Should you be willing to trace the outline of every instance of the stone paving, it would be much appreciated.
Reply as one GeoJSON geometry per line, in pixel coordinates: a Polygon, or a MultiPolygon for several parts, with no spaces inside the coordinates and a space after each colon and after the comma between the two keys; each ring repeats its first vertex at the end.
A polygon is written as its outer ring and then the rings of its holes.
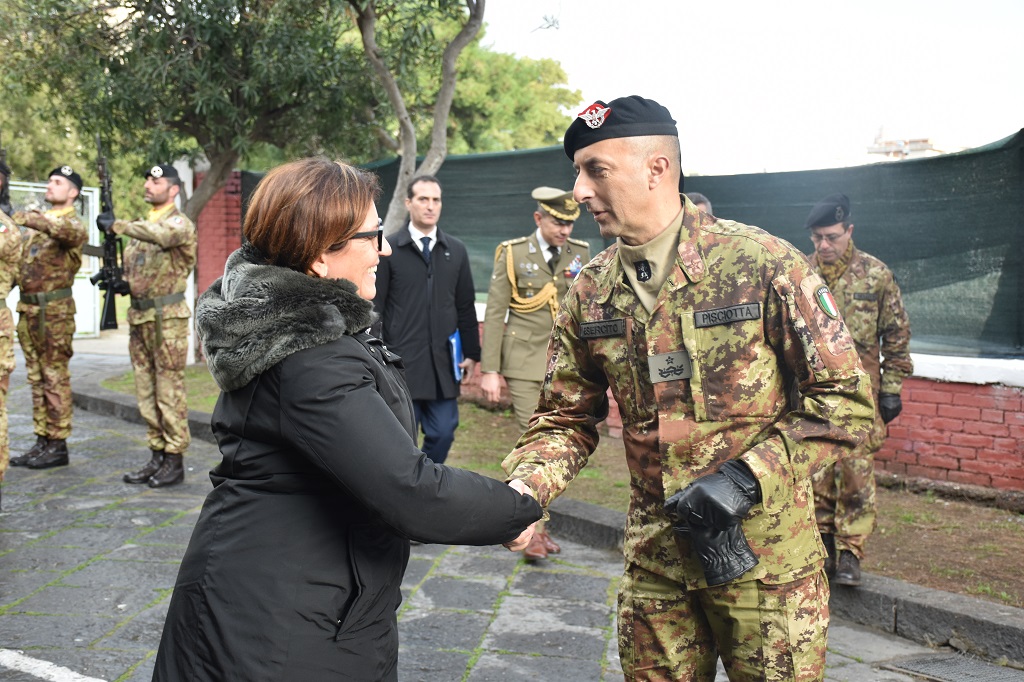
{"type": "MultiPolygon", "coordinates": [[[[76,409],[68,467],[39,471],[11,467],[4,485],[0,518],[0,680],[73,682],[149,680],[163,619],[179,563],[209,484],[207,473],[218,460],[216,447],[197,439],[190,450],[185,484],[160,491],[121,483],[120,476],[148,459],[143,428],[111,417],[76,409]]],[[[415,546],[403,588],[406,598],[400,612],[400,679],[404,682],[546,680],[592,682],[622,679],[614,639],[614,594],[621,567],[620,554],[565,541],[562,555],[532,566],[501,547],[415,546]]],[[[893,636],[835,622],[831,631],[827,681],[871,682],[917,679],[877,668],[880,662],[931,650],[893,636]]],[[[9,396],[11,451],[18,454],[33,443],[28,389],[20,356],[9,396]]],[[[116,373],[128,367],[126,357],[78,354],[72,362],[75,375],[116,373]]]]}

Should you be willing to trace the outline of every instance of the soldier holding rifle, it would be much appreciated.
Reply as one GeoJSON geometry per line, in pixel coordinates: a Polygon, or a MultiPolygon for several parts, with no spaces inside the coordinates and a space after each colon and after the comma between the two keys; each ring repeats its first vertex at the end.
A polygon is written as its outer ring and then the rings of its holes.
{"type": "Polygon", "coordinates": [[[105,211],[97,220],[108,236],[124,235],[130,238],[124,249],[124,276],[130,286],[132,304],[127,315],[130,327],[129,350],[134,370],[136,393],[139,409],[148,426],[147,435],[151,458],[140,470],[123,475],[124,482],[157,488],[181,483],[184,478],[183,455],[190,443],[184,379],[190,311],[185,299],[187,280],[196,262],[197,237],[194,225],[176,206],[175,200],[180,191],[179,176],[173,165],[154,165],[145,174],[145,201],[153,206],[147,218],[134,221],[115,220],[112,211],[105,211]]]}

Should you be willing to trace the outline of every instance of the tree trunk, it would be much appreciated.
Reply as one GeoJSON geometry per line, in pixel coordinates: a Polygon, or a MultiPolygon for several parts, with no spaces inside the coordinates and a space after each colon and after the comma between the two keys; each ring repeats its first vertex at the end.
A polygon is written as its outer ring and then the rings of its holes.
{"type": "Polygon", "coordinates": [[[232,149],[214,153],[208,157],[210,168],[204,175],[202,182],[194,188],[193,193],[185,205],[184,212],[192,222],[198,226],[198,218],[202,210],[208,202],[226,183],[239,158],[238,153],[232,149]]]}

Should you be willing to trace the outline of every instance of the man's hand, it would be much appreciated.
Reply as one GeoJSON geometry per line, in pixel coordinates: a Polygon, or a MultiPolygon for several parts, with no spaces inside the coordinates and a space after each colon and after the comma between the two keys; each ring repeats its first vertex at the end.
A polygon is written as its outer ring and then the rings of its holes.
{"type": "Polygon", "coordinates": [[[709,527],[722,531],[739,523],[747,514],[752,506],[761,501],[760,489],[754,475],[746,465],[736,459],[724,463],[717,472],[699,477],[683,490],[671,496],[664,504],[665,512],[683,532],[694,527],[709,527]]]}
{"type": "Polygon", "coordinates": [[[106,211],[97,216],[96,221],[99,229],[109,236],[114,236],[113,226],[115,222],[115,217],[112,211],[106,211]]]}
{"type": "Polygon", "coordinates": [[[888,423],[897,417],[902,412],[902,404],[900,394],[882,393],[879,396],[879,409],[880,415],[884,423],[888,423]]]}
{"type": "Polygon", "coordinates": [[[480,385],[485,398],[492,403],[498,402],[500,398],[502,385],[502,379],[500,374],[495,372],[491,372],[482,374],[480,385]]]}
{"type": "Polygon", "coordinates": [[[477,362],[469,358],[465,358],[458,366],[463,369],[463,381],[468,381],[473,375],[477,362]]]}
{"type": "MultiPolygon", "coordinates": [[[[535,529],[536,521],[527,527],[515,540],[504,544],[505,547],[514,552],[524,550],[532,539],[535,529]]],[[[512,488],[521,494],[535,498],[533,491],[520,480],[514,479],[507,484],[512,488]]]]}

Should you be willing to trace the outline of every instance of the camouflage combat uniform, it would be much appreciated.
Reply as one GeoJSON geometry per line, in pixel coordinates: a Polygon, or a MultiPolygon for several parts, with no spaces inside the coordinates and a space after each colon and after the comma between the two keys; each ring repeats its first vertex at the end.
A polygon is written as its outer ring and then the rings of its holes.
{"type": "MultiPolygon", "coordinates": [[[[864,368],[871,378],[876,405],[879,393],[900,394],[904,377],[912,375],[913,367],[909,351],[910,327],[899,288],[892,273],[886,265],[876,258],[855,248],[851,240],[849,247],[851,251],[845,271],[834,281],[828,283],[853,339],[864,368]]],[[[854,450],[835,463],[816,472],[813,479],[818,527],[821,532],[835,534],[836,551],[850,550],[861,560],[864,556],[864,543],[875,527],[876,511],[873,455],[884,443],[887,428],[876,408],[873,428],[869,436],[854,450]]],[[[816,254],[809,256],[812,267],[821,273],[821,267],[816,254]]]]}
{"type": "Polygon", "coordinates": [[[600,254],[581,270],[561,306],[549,348],[548,368],[536,418],[503,465],[511,477],[523,480],[546,508],[581,470],[598,441],[596,426],[607,410],[606,393],[609,386],[620,410],[631,491],[624,547],[625,571],[619,591],[619,648],[626,679],[712,680],[719,652],[732,679],[815,680],[822,676],[826,641],[828,585],[822,570],[824,549],[815,526],[810,473],[853,446],[866,434],[873,412],[868,379],[859,365],[851,338],[831,306],[827,288],[793,247],[761,230],[701,213],[685,199],[676,260],[650,314],[626,280],[616,244],[600,254]],[[743,532],[760,563],[737,580],[710,589],[690,544],[676,535],[662,507],[666,498],[727,461],[739,457],[757,477],[763,499],[742,522],[743,532]],[[786,384],[796,381],[804,396],[798,410],[789,411],[786,384]]]}
{"type": "Polygon", "coordinates": [[[76,306],[72,294],[73,283],[82,261],[82,246],[87,239],[87,229],[72,207],[42,211],[15,212],[14,221],[23,227],[22,261],[18,280],[20,299],[16,309],[20,313],[17,328],[19,341],[24,354],[28,378],[32,393],[34,430],[36,435],[53,440],[65,440],[70,435],[73,406],[70,383],[69,362],[73,353],[72,342],[75,331],[76,306]]]}
{"type": "Polygon", "coordinates": [[[161,211],[151,211],[148,219],[130,222],[118,220],[114,224],[114,232],[131,237],[124,249],[124,275],[131,288],[132,303],[128,313],[130,328],[129,349],[135,375],[136,394],[140,411],[147,424],[147,437],[150,450],[183,454],[191,442],[188,424],[188,411],[184,383],[184,371],[187,360],[188,330],[190,309],[185,300],[187,281],[196,261],[197,238],[194,224],[173,205],[161,211]]]}
{"type": "Polygon", "coordinates": [[[578,272],[590,260],[589,243],[569,238],[560,250],[559,259],[552,272],[535,234],[503,242],[496,249],[493,273],[489,289],[485,318],[481,367],[481,372],[498,372],[506,379],[519,427],[525,431],[536,407],[545,371],[546,351],[558,305],[578,272]]]}
{"type": "Polygon", "coordinates": [[[21,234],[16,224],[4,213],[0,211],[0,481],[3,480],[9,461],[9,447],[7,405],[6,401],[11,373],[15,366],[15,360],[13,347],[14,331],[13,315],[6,305],[6,298],[14,285],[14,281],[20,267],[22,248],[21,234]]]}

